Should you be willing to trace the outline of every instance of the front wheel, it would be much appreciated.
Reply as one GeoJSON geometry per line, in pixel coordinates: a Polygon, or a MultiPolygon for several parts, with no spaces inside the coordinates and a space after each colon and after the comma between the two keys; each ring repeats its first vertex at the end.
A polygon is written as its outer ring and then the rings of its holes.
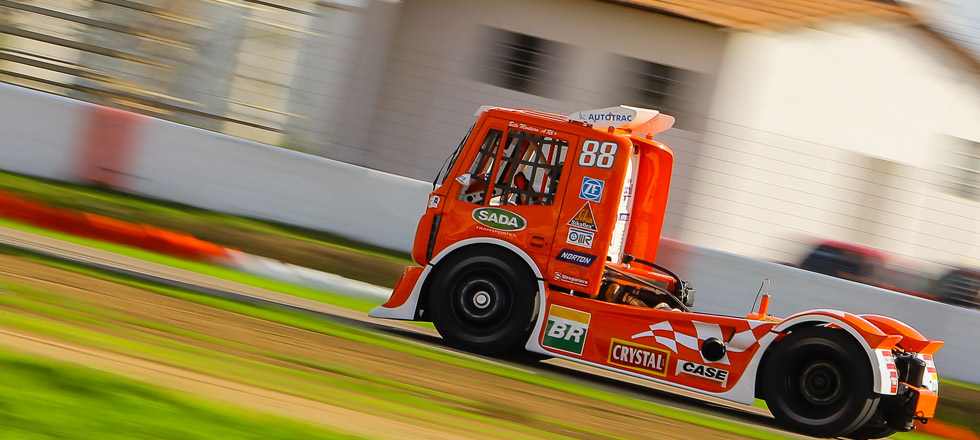
{"type": "Polygon", "coordinates": [[[845,330],[823,327],[811,327],[793,331],[777,344],[764,365],[763,391],[768,407],[778,422],[789,429],[807,435],[818,437],[835,437],[850,433],[867,422],[873,414],[878,404],[878,398],[873,390],[873,374],[864,350],[845,330]]]}
{"type": "Polygon", "coordinates": [[[498,251],[454,258],[441,263],[429,296],[429,308],[432,320],[437,330],[450,345],[466,350],[486,354],[496,354],[523,349],[534,313],[534,303],[536,284],[524,262],[498,251]]]}

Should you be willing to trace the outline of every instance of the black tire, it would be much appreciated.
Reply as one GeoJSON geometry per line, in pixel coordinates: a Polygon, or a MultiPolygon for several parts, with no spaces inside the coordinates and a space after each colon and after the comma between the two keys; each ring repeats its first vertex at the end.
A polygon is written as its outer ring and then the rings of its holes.
{"type": "Polygon", "coordinates": [[[854,431],[870,419],[878,405],[878,398],[873,389],[873,373],[864,350],[845,330],[822,327],[809,327],[793,331],[776,345],[765,361],[763,381],[763,395],[772,414],[781,425],[793,431],[816,437],[837,437],[854,431]]]}
{"type": "Polygon", "coordinates": [[[452,257],[441,263],[430,291],[428,305],[432,320],[439,333],[452,346],[477,353],[496,354],[521,351],[528,337],[530,325],[534,314],[535,280],[523,261],[501,251],[492,251],[474,255],[452,257]]]}
{"type": "Polygon", "coordinates": [[[884,438],[898,432],[887,425],[887,418],[880,406],[869,420],[869,421],[852,432],[844,434],[844,437],[855,440],[866,440],[884,438]]]}

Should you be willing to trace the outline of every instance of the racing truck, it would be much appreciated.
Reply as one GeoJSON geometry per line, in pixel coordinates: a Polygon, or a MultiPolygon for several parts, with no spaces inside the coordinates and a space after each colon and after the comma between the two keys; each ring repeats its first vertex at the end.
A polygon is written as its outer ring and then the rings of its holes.
{"type": "Polygon", "coordinates": [[[933,357],[943,342],[930,340],[905,323],[885,316],[856,314],[830,309],[809,310],[780,319],[768,314],[769,292],[749,316],[728,316],[693,312],[694,291],[690,283],[655,262],[666,208],[674,153],[653,137],[673,126],[674,118],[655,110],[626,106],[580,111],[567,116],[531,110],[481,106],[476,121],[437,174],[416,234],[411,256],[416,264],[405,269],[387,302],[369,312],[372,317],[432,322],[449,346],[489,355],[530,352],[532,356],[560,358],[749,405],[763,398],[778,423],[795,432],[818,437],[881,438],[932,419],[937,405],[939,381],[933,357]]]}

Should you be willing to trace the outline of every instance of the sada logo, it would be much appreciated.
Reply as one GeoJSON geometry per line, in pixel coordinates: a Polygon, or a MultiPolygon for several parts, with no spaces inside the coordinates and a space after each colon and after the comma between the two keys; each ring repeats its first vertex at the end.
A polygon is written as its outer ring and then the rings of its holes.
{"type": "Polygon", "coordinates": [[[526,222],[524,218],[514,213],[498,208],[480,208],[473,211],[472,215],[475,221],[490,228],[503,231],[518,231],[523,230],[526,226],[526,222]]]}

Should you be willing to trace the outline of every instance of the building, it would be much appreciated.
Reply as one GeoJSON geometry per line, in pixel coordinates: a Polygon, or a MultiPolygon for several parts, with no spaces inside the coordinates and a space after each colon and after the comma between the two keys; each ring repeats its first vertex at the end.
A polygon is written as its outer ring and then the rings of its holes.
{"type": "Polygon", "coordinates": [[[660,137],[675,150],[677,160],[664,236],[737,253],[784,261],[794,260],[805,251],[810,237],[830,237],[934,261],[965,264],[980,256],[980,93],[977,62],[966,52],[924,24],[915,11],[886,1],[850,0],[725,2],[671,2],[656,0],[612,0],[465,1],[411,0],[403,2],[376,1],[346,12],[361,22],[346,39],[350,56],[333,65],[336,78],[347,79],[322,101],[330,103],[318,135],[306,148],[326,156],[420,179],[430,179],[471,123],[473,110],[484,104],[535,108],[563,113],[623,103],[659,108],[677,116],[679,124],[660,137]]]}

